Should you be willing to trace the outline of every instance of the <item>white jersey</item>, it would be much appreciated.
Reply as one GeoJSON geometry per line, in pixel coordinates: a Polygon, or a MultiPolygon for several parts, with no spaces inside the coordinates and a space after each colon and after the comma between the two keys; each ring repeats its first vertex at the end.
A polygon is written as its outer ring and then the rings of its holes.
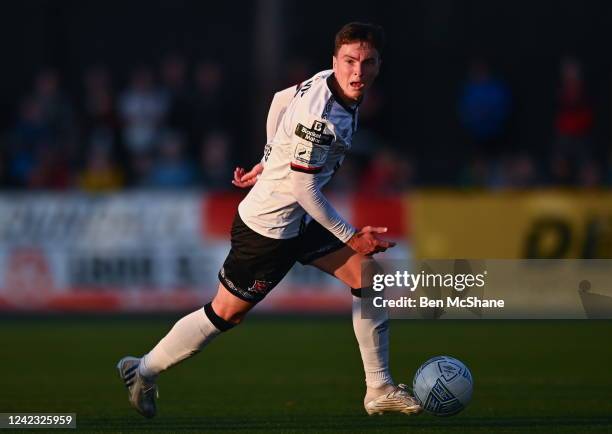
{"type": "Polygon", "coordinates": [[[239,206],[239,214],[247,226],[263,236],[278,239],[292,238],[299,235],[302,219],[308,214],[344,242],[348,241],[355,232],[354,228],[339,215],[321,193],[321,189],[330,179],[343,162],[346,151],[350,148],[353,135],[357,126],[357,108],[346,106],[334,92],[330,82],[333,78],[333,71],[327,70],[319,73],[303,83],[275,94],[268,117],[267,128],[268,137],[263,159],[264,169],[257,182],[239,206]]]}

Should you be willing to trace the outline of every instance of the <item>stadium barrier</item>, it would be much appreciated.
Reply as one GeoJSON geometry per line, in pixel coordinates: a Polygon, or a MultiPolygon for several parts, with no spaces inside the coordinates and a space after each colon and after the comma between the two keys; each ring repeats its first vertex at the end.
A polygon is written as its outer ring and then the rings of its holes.
{"type": "MultiPolygon", "coordinates": [[[[13,194],[0,196],[0,310],[26,312],[151,312],[189,310],[210,300],[218,286],[217,273],[229,249],[229,228],[242,194],[136,192],[93,196],[78,194],[13,194]]],[[[331,199],[341,214],[358,227],[368,224],[389,227],[388,237],[398,241],[398,246],[384,254],[385,259],[427,258],[538,258],[612,257],[612,193],[559,192],[491,193],[470,193],[421,191],[406,195],[380,198],[349,196],[335,197],[331,199]]],[[[314,268],[297,265],[257,310],[272,312],[349,312],[351,299],[345,286],[314,268]]]]}
{"type": "MultiPolygon", "coordinates": [[[[241,194],[223,194],[135,192],[92,196],[77,194],[33,194],[0,196],[0,310],[27,312],[150,312],[186,310],[203,305],[213,296],[218,284],[217,274],[229,249],[229,231],[241,194]]],[[[346,312],[350,310],[351,298],[348,289],[331,277],[309,267],[303,267],[298,264],[258,309],[273,312],[346,312]]],[[[389,236],[401,241],[396,254],[408,256],[407,243],[402,241],[406,233],[401,198],[378,199],[373,203],[362,198],[333,198],[339,211],[357,225],[373,224],[389,226],[389,236]]]]}
{"type": "Polygon", "coordinates": [[[589,259],[612,258],[612,191],[538,191],[478,193],[461,193],[450,191],[428,191],[418,192],[410,196],[414,255],[419,258],[444,259],[462,258],[467,259],[514,259],[529,258],[538,259],[585,258],[589,259]]]}

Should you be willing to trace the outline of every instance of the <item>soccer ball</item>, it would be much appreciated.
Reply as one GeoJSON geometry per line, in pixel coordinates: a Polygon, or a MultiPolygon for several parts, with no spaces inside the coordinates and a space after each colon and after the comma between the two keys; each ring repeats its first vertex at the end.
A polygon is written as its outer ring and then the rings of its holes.
{"type": "Polygon", "coordinates": [[[472,376],[467,366],[457,359],[447,356],[439,356],[427,360],[417,371],[414,377],[413,384],[414,395],[420,403],[424,410],[437,416],[450,416],[458,413],[465,408],[471,400],[473,388],[472,376]]]}

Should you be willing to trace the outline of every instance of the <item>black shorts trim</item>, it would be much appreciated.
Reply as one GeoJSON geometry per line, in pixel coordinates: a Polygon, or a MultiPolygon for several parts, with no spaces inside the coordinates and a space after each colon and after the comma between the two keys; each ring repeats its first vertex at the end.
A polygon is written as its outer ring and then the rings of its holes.
{"type": "Polygon", "coordinates": [[[256,297],[236,287],[230,280],[225,277],[223,267],[218,274],[218,278],[223,287],[233,295],[242,300],[248,302],[253,303],[257,303],[265,297],[256,297]]]}

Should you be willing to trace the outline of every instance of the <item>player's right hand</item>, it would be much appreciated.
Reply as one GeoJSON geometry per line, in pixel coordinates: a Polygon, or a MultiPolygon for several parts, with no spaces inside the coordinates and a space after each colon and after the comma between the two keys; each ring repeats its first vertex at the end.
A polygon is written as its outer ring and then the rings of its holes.
{"type": "Polygon", "coordinates": [[[236,167],[234,171],[234,177],[232,181],[232,184],[238,187],[243,188],[247,188],[253,186],[257,181],[258,177],[263,171],[263,166],[261,163],[257,163],[249,172],[246,172],[244,168],[240,167],[236,167]]]}
{"type": "Polygon", "coordinates": [[[352,249],[358,253],[368,256],[385,251],[389,248],[394,247],[397,243],[380,239],[375,235],[385,233],[387,233],[387,227],[378,227],[366,226],[352,236],[346,244],[352,249]]]}

